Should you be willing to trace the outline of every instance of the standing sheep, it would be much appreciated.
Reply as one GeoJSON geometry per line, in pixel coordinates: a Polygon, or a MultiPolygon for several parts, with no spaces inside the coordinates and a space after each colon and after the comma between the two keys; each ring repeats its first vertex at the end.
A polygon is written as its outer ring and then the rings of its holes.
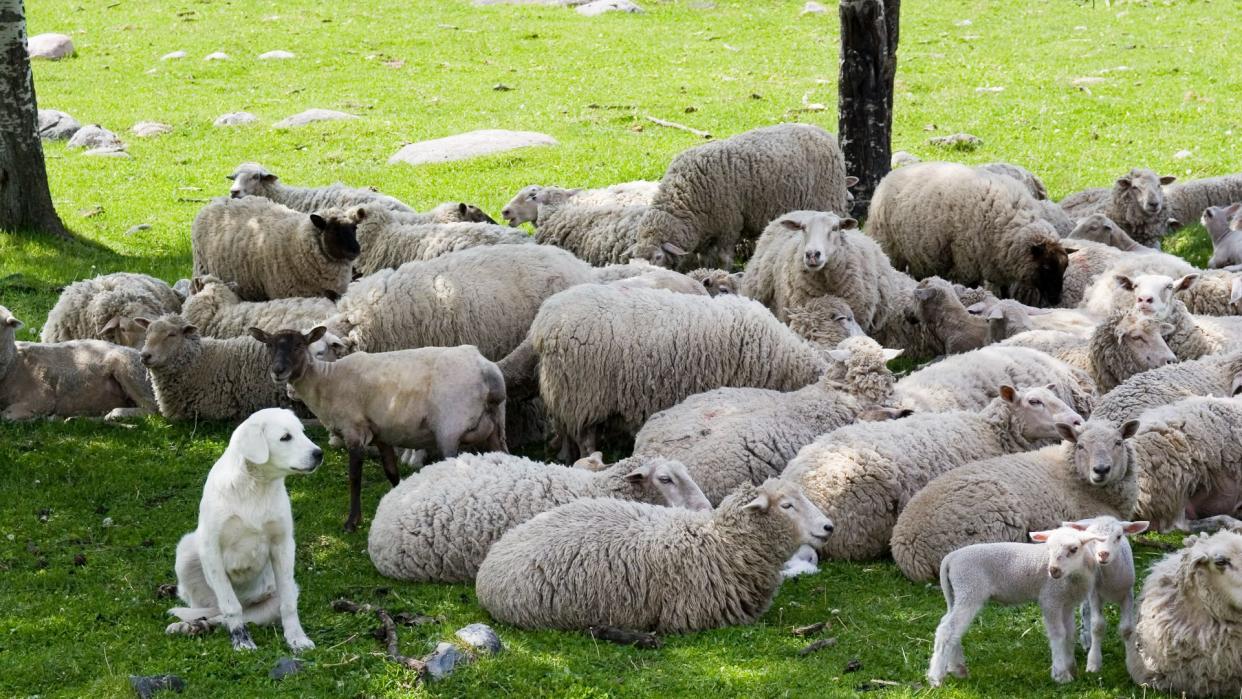
{"type": "Polygon", "coordinates": [[[932,580],[946,555],[963,546],[981,542],[1024,541],[1028,532],[1054,526],[1061,522],[1102,515],[1129,518],[1138,496],[1136,459],[1132,439],[1140,424],[1135,419],[1119,426],[1092,418],[1081,429],[1062,424],[1057,427],[1066,442],[1032,452],[1005,455],[960,466],[936,478],[914,496],[898,518],[891,541],[892,555],[901,571],[913,581],[932,580]]]}
{"type": "Polygon", "coordinates": [[[1159,249],[1161,240],[1168,232],[1170,215],[1163,187],[1176,181],[1174,176],[1158,176],[1153,171],[1142,168],[1134,168],[1128,174],[1118,178],[1112,188],[1092,188],[1066,197],[1059,204],[1073,219],[1081,219],[1096,213],[1102,213],[1118,224],[1140,245],[1159,249]]]}
{"type": "Polygon", "coordinates": [[[1067,255],[1054,228],[1042,218],[1039,207],[1020,181],[952,163],[921,163],[890,172],[875,190],[866,230],[880,244],[894,266],[918,278],[937,275],[972,286],[988,282],[1005,290],[1026,295],[1036,291],[1047,305],[1059,304],[1067,255]]]}
{"type": "Polygon", "coordinates": [[[324,296],[335,299],[343,294],[352,277],[352,262],[361,252],[356,237],[356,221],[338,208],[306,215],[259,197],[247,197],[240,199],[217,199],[202,209],[193,221],[191,234],[194,272],[195,276],[209,274],[238,284],[237,294],[247,301],[261,301],[285,297],[324,296]]]}
{"type": "Polygon", "coordinates": [[[511,530],[494,544],[479,570],[475,585],[479,602],[495,619],[522,628],[584,629],[597,624],[658,633],[679,633],[753,622],[767,610],[781,582],[781,567],[800,545],[821,543],[832,531],[832,525],[793,484],[771,478],[760,486],[743,485],[712,512],[698,512],[606,499],[583,499],[544,513],[511,530]]]}
{"type": "Polygon", "coordinates": [[[690,269],[703,265],[731,269],[738,243],[757,239],[768,223],[786,212],[800,210],[831,211],[844,215],[849,211],[844,159],[834,136],[816,125],[784,124],[752,130],[727,139],[697,146],[679,154],[668,167],[649,210],[640,223],[634,255],[662,266],[690,269]]]}
{"type": "Polygon", "coordinates": [[[353,263],[354,273],[365,276],[383,269],[396,269],[408,262],[429,260],[448,253],[480,246],[529,243],[530,239],[525,233],[511,228],[485,223],[406,223],[398,216],[381,206],[370,204],[350,209],[348,216],[357,222],[356,234],[361,251],[353,263]]]}
{"type": "Polygon", "coordinates": [[[1149,523],[1145,521],[1121,521],[1110,515],[1072,522],[1065,522],[1061,525],[1094,534],[1102,538],[1089,546],[1089,553],[1095,557],[1095,577],[1087,599],[1082,606],[1082,629],[1079,637],[1088,654],[1087,672],[1100,672],[1102,668],[1102,641],[1108,625],[1103,610],[1104,603],[1116,603],[1120,609],[1119,632],[1126,646],[1127,663],[1131,662],[1132,645],[1131,640],[1135,624],[1134,585],[1136,577],[1132,550],[1127,537],[1147,530],[1149,523]]]}
{"type": "Polygon", "coordinates": [[[287,186],[280,182],[278,177],[258,163],[242,163],[226,178],[232,181],[229,193],[231,198],[238,199],[248,196],[261,197],[299,212],[309,214],[332,208],[342,208],[370,203],[379,205],[392,210],[412,214],[416,213],[413,209],[397,199],[369,189],[347,187],[341,183],[315,188],[306,188],[287,186]]]}
{"type": "Polygon", "coordinates": [[[42,343],[55,343],[81,339],[100,339],[136,349],[141,347],[145,339],[145,330],[132,321],[139,317],[157,317],[166,313],[175,313],[181,310],[181,300],[167,283],[144,274],[114,273],[76,282],[66,287],[48,316],[39,336],[42,343]]]}
{"type": "Polygon", "coordinates": [[[656,457],[630,457],[598,472],[549,464],[505,454],[491,454],[463,455],[427,467],[399,484],[382,499],[371,526],[368,547],[371,560],[381,575],[407,581],[472,582],[493,543],[511,528],[558,506],[585,498],[611,498],[699,510],[712,509],[683,464],[656,457]]]}
{"type": "Polygon", "coordinates": [[[185,302],[181,313],[184,318],[199,329],[200,333],[209,337],[228,338],[246,335],[250,327],[259,327],[271,332],[288,327],[314,327],[334,314],[337,305],[329,299],[318,297],[288,298],[262,302],[241,301],[233,286],[210,274],[192,279],[190,296],[185,302]]]}
{"type": "Polygon", "coordinates": [[[872,560],[886,553],[897,517],[913,496],[932,479],[963,464],[1001,455],[1027,451],[1045,445],[1058,437],[1057,424],[1082,425],[1083,419],[1056,396],[1050,387],[1015,388],[1004,384],[998,394],[982,411],[955,411],[939,413],[917,413],[895,423],[861,423],[842,427],[824,434],[797,453],[783,476],[799,484],[810,499],[838,524],[837,534],[825,544],[820,553],[832,559],[872,560]]]}
{"type": "Polygon", "coordinates": [[[1234,396],[1242,387],[1242,352],[1237,351],[1227,354],[1210,355],[1197,360],[1184,361],[1135,375],[1101,398],[1093,414],[1095,417],[1116,422],[1134,419],[1150,408],[1165,405],[1193,396],[1234,396]]]}
{"type": "Polygon", "coordinates": [[[659,182],[643,181],[633,181],[590,190],[563,188],[539,185],[530,185],[520,190],[500,212],[509,225],[515,227],[526,222],[530,222],[538,226],[539,222],[538,201],[541,193],[550,190],[558,190],[566,193],[573,206],[589,207],[610,206],[624,207],[646,205],[650,204],[659,188],[659,182]]]}

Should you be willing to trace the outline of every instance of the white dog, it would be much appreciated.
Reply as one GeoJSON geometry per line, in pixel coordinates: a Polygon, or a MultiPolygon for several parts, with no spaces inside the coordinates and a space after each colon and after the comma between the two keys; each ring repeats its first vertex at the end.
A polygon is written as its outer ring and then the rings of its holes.
{"type": "Polygon", "coordinates": [[[312,473],[322,462],[323,451],[305,436],[302,424],[290,410],[266,408],[251,415],[233,433],[228,446],[207,477],[200,506],[197,530],[184,536],[177,546],[176,569],[179,597],[190,606],[170,609],[168,613],[182,620],[169,625],[165,632],[194,634],[220,624],[228,629],[234,650],[256,649],[245,623],[269,624],[280,618],[287,644],[294,652],[315,648],[300,624],[297,608],[298,590],[294,581],[295,548],[290,503],[283,479],[290,473],[312,473]]]}

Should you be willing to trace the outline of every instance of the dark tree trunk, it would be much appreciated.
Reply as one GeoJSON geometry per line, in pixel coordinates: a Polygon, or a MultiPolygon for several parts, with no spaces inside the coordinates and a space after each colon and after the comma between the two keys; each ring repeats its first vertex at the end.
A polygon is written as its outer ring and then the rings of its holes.
{"type": "Polygon", "coordinates": [[[872,195],[879,182],[890,170],[892,110],[898,40],[900,0],[841,0],[839,8],[841,32],[839,95],[839,137],[848,173],[859,178],[859,183],[852,190],[855,196],[854,215],[866,216],[872,195]]]}
{"type": "Polygon", "coordinates": [[[26,32],[22,0],[0,0],[0,230],[8,231],[29,230],[70,237],[54,208],[49,188],[42,147],[38,132],[37,108],[31,68],[26,46],[26,32]]]}

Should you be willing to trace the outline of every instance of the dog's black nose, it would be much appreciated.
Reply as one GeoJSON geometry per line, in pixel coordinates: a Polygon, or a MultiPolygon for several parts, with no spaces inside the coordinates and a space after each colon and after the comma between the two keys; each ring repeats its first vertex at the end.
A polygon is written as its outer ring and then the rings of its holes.
{"type": "Polygon", "coordinates": [[[314,463],[318,464],[322,463],[323,455],[323,450],[319,448],[315,448],[311,453],[312,459],[314,463]]]}

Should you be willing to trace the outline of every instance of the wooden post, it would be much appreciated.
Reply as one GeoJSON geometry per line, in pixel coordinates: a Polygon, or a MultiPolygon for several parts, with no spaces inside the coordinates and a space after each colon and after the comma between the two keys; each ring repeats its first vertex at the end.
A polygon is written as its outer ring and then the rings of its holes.
{"type": "Polygon", "coordinates": [[[900,0],[840,0],[841,47],[838,110],[839,125],[838,132],[848,174],[859,178],[859,184],[852,190],[855,198],[854,212],[855,216],[865,216],[873,193],[879,181],[890,171],[892,111],[898,40],[900,0]]]}

